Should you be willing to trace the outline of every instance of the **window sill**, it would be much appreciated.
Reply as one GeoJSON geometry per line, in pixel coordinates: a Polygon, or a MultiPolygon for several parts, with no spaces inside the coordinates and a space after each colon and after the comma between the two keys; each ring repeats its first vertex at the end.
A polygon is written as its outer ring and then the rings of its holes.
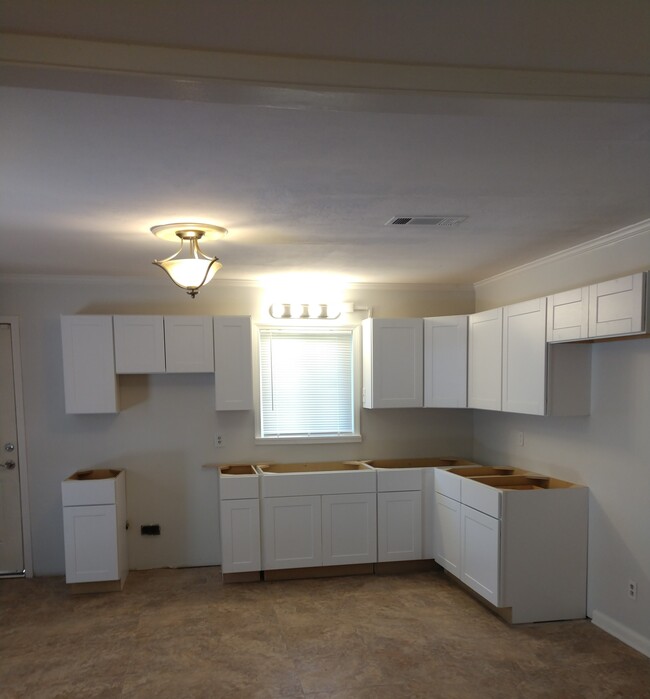
{"type": "Polygon", "coordinates": [[[256,437],[254,441],[257,445],[290,444],[302,445],[309,444],[353,443],[362,441],[362,436],[359,434],[355,435],[324,437],[256,437]]]}

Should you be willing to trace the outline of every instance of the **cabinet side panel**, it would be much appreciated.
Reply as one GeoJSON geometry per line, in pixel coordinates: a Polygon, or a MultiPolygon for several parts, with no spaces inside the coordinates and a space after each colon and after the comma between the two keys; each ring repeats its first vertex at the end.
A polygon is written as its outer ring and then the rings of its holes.
{"type": "Polygon", "coordinates": [[[588,509],[588,489],[580,487],[545,491],[512,491],[504,494],[503,518],[504,606],[512,606],[512,621],[516,623],[581,618],[586,616],[588,509]]]}

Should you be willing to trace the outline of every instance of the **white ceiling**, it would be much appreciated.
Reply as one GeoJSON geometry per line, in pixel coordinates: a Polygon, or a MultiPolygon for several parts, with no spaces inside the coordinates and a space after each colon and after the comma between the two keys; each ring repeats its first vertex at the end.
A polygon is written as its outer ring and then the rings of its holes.
{"type": "Polygon", "coordinates": [[[153,2],[132,3],[140,8],[127,24],[112,1],[113,14],[103,16],[79,1],[35,2],[6,3],[0,23],[1,30],[88,40],[63,69],[51,56],[0,60],[0,237],[3,242],[0,273],[116,276],[152,278],[163,274],[149,263],[172,253],[174,247],[151,236],[149,226],[179,220],[209,221],[229,228],[228,238],[203,246],[223,262],[220,278],[253,280],[294,272],[335,275],[356,282],[399,283],[469,283],[650,217],[650,95],[638,94],[649,84],[650,42],[640,40],[650,27],[650,11],[640,3],[615,3],[617,8],[637,8],[639,15],[618,13],[628,33],[598,44],[612,19],[604,2],[570,3],[572,12],[590,7],[596,18],[580,36],[558,26],[559,2],[495,3],[499,41],[487,41],[486,18],[474,14],[462,33],[462,2],[433,4],[447,9],[447,32],[427,2],[332,2],[324,14],[304,10],[311,3],[278,2],[287,13],[268,13],[268,2],[194,3],[155,2],[169,11],[153,14],[153,2]],[[211,49],[200,58],[224,58],[224,50],[248,53],[232,57],[230,78],[254,53],[289,54],[281,81],[267,76],[230,79],[210,74],[192,80],[170,74],[190,56],[178,46],[211,49]],[[404,78],[440,79],[428,64],[445,64],[461,82],[468,76],[457,67],[474,65],[473,85],[451,95],[449,89],[396,89],[404,78]],[[165,44],[144,71],[131,46],[120,68],[102,63],[110,46],[99,41],[165,44]],[[383,226],[393,215],[464,214],[468,220],[455,229],[383,226]],[[521,98],[540,78],[556,80],[558,95],[521,98]],[[577,100],[561,86],[567,71],[591,71],[569,75],[584,90],[577,100]],[[376,69],[371,89],[345,84],[357,66],[364,80],[376,69]],[[500,97],[486,95],[480,85],[509,85],[500,97]],[[504,14],[508,5],[535,8],[529,13],[504,14]],[[366,41],[354,41],[364,20],[369,29],[366,41]],[[629,76],[612,76],[620,70],[639,78],[630,93],[629,76]],[[317,70],[331,82],[313,85],[317,70]],[[304,55],[326,58],[328,62],[311,64],[304,55]],[[357,64],[358,60],[384,61],[384,65],[357,64]],[[343,31],[328,33],[344,17],[343,31]],[[437,41],[424,41],[427,25],[437,41]]]}

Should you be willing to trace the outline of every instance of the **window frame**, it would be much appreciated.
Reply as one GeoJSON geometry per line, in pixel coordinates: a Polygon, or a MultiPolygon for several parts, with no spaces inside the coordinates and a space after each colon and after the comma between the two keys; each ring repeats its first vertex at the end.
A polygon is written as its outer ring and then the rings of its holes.
{"type": "Polygon", "coordinates": [[[362,441],[362,436],[360,431],[362,379],[361,329],[359,325],[317,325],[296,322],[277,324],[256,324],[253,340],[254,364],[254,384],[255,444],[267,445],[276,444],[318,444],[349,443],[362,441]],[[352,434],[339,436],[285,437],[261,436],[261,383],[260,350],[260,330],[278,330],[283,328],[292,330],[329,331],[336,330],[351,331],[352,337],[352,390],[353,406],[352,410],[353,428],[352,434]]]}

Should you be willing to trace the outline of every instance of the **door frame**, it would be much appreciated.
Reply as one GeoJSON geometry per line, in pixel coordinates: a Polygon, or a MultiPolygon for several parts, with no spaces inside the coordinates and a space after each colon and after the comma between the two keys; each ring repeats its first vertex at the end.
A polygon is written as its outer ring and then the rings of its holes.
{"type": "Polygon", "coordinates": [[[26,444],[21,363],[20,341],[19,334],[19,318],[15,316],[0,316],[0,323],[9,325],[11,329],[12,358],[16,414],[16,422],[18,457],[18,466],[19,470],[22,528],[23,559],[26,577],[33,577],[33,568],[29,500],[27,455],[26,444]]]}

